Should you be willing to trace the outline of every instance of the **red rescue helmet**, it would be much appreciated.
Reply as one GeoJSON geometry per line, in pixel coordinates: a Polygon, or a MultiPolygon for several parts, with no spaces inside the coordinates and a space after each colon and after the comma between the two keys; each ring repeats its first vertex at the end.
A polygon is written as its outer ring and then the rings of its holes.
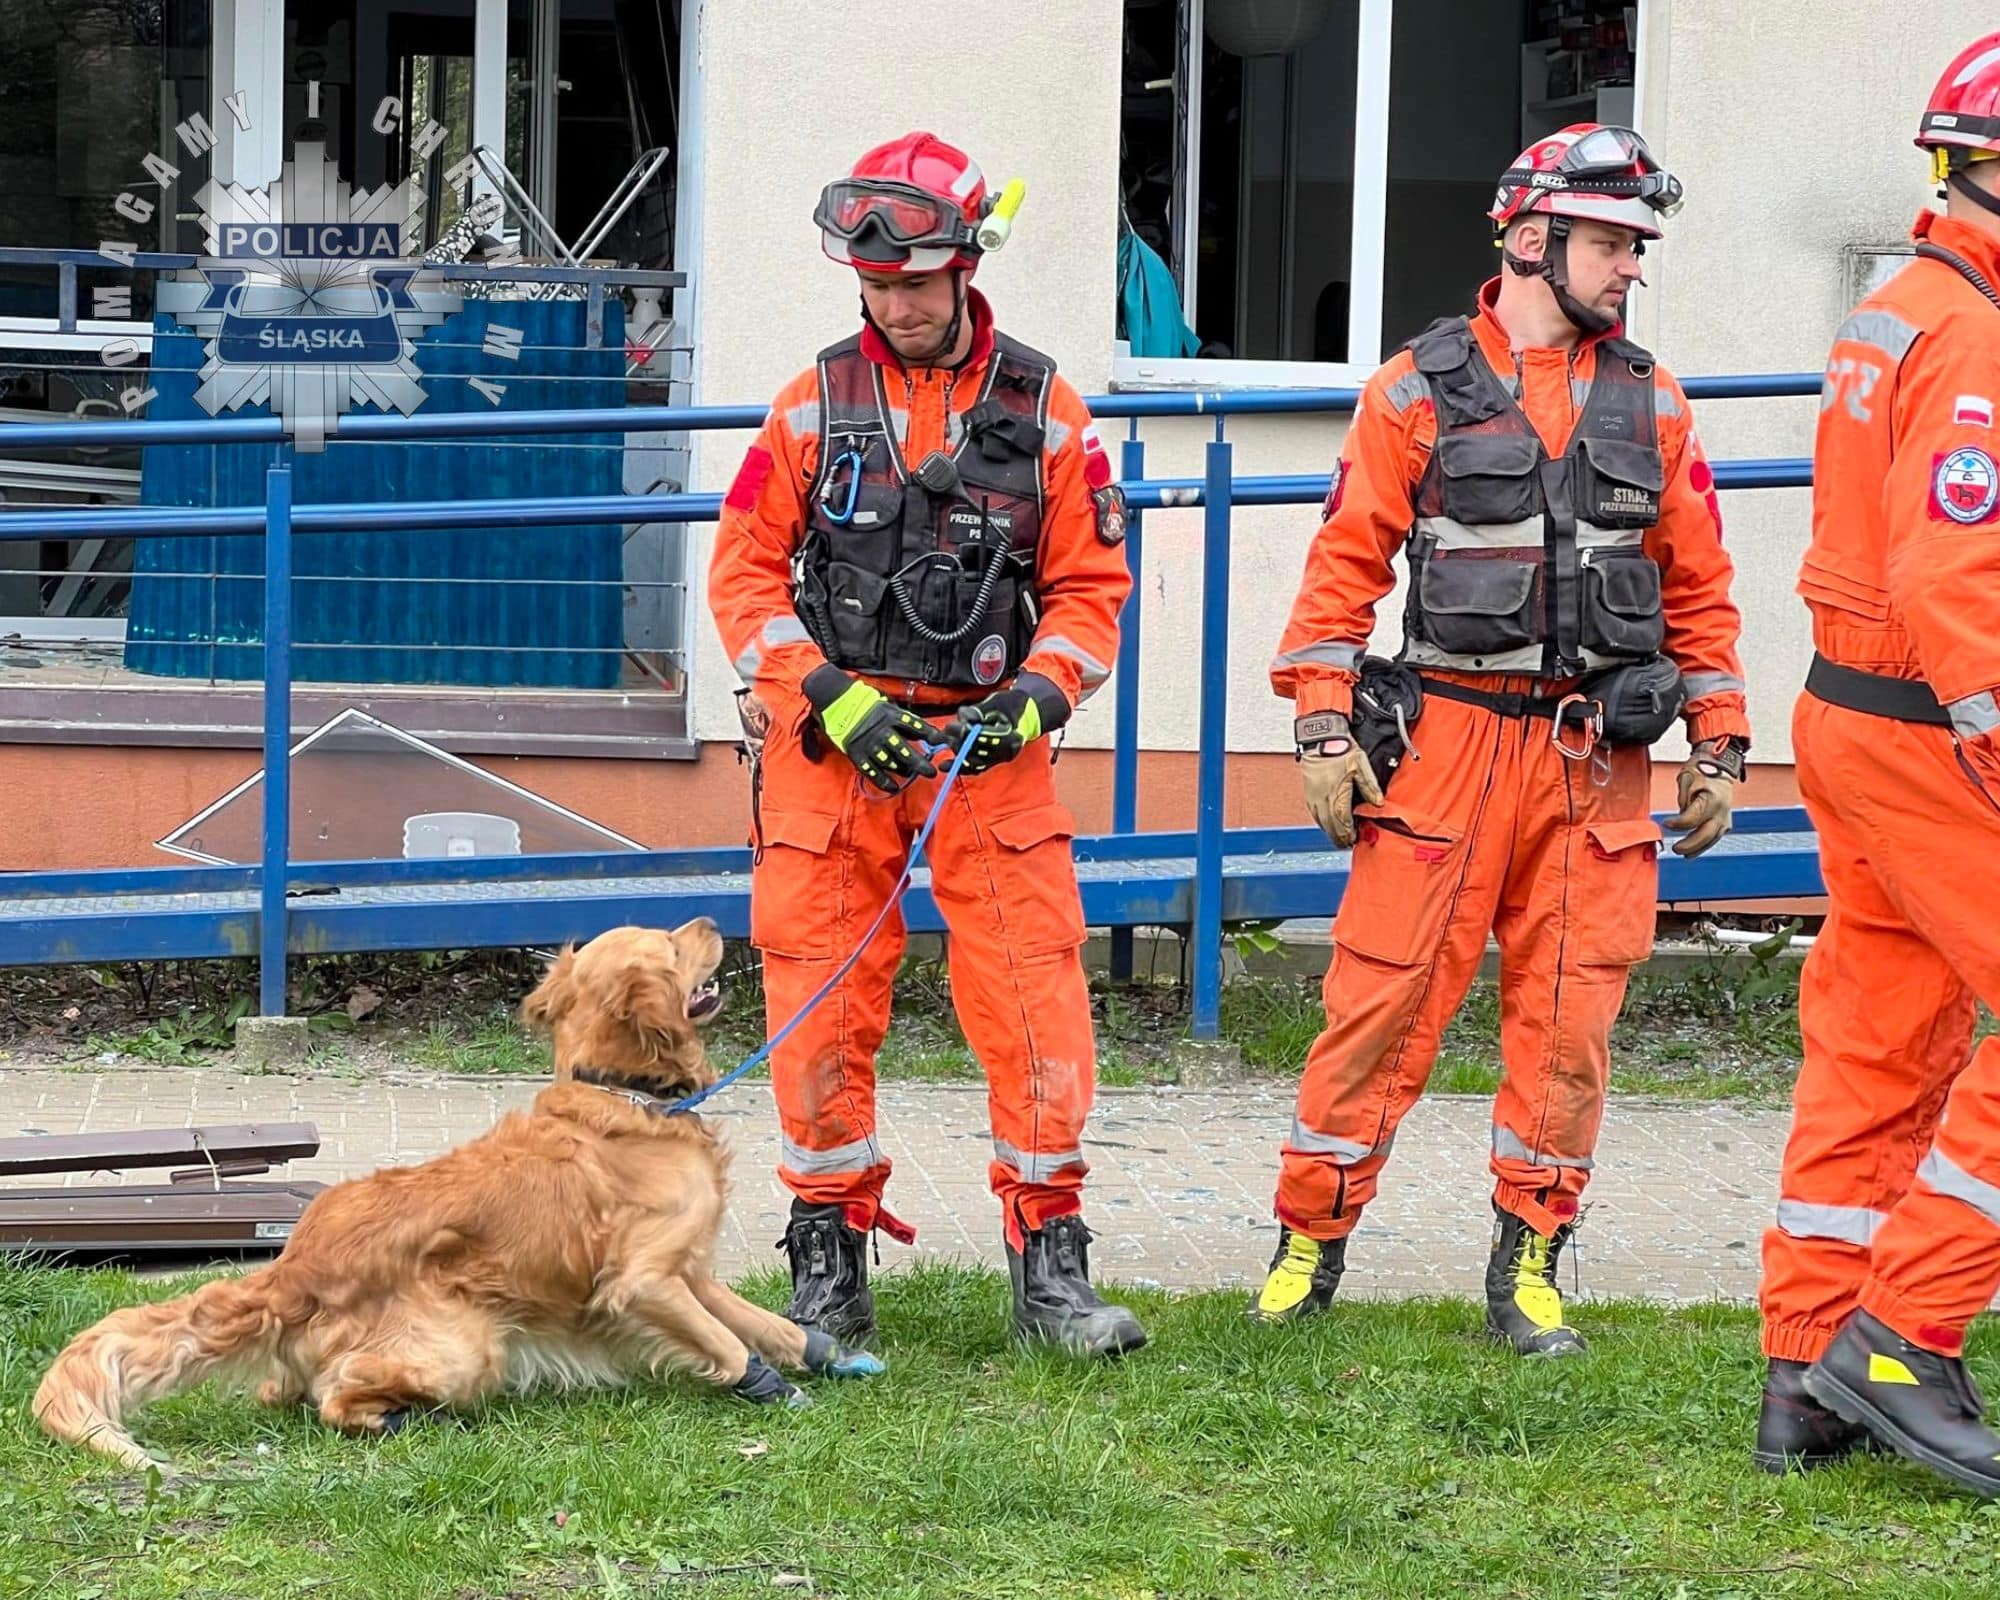
{"type": "Polygon", "coordinates": [[[1948,64],[1929,98],[1915,141],[1918,147],[1935,153],[1938,182],[1984,155],[2000,155],[2000,32],[1988,34],[1965,48],[1948,64]]]}
{"type": "Polygon", "coordinates": [[[1579,122],[1529,146],[1501,177],[1494,202],[1488,213],[1499,233],[1524,215],[1539,214],[1600,222],[1632,229],[1645,239],[1662,237],[1661,220],[1679,210],[1683,197],[1680,182],[1658,164],[1640,135],[1628,128],[1579,122]]]}
{"type": "Polygon", "coordinates": [[[974,267],[981,252],[977,232],[989,209],[983,172],[964,152],[927,132],[917,131],[870,149],[855,163],[848,177],[825,186],[814,213],[826,256],[837,262],[876,272],[920,273],[974,267]]]}

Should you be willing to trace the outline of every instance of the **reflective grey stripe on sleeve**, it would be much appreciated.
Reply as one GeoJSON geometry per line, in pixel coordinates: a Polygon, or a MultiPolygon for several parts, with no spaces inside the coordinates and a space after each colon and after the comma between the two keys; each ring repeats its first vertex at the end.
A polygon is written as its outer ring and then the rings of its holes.
{"type": "Polygon", "coordinates": [[[1419,373],[1413,371],[1405,374],[1385,387],[1382,392],[1385,400],[1397,414],[1401,414],[1412,404],[1429,396],[1430,391],[1428,381],[1419,373]]]}
{"type": "Polygon", "coordinates": [[[1899,363],[1922,331],[1894,313],[1880,309],[1859,310],[1849,316],[1836,332],[1835,343],[1852,342],[1870,345],[1882,351],[1891,366],[1899,363]]]}
{"type": "Polygon", "coordinates": [[[1045,448],[1051,456],[1059,452],[1071,436],[1072,430],[1068,424],[1056,418],[1050,418],[1045,425],[1045,448]]]}
{"type": "Polygon", "coordinates": [[[1655,400],[1657,415],[1678,418],[1683,415],[1683,407],[1679,393],[1673,386],[1663,383],[1655,385],[1655,400]]]}
{"type": "Polygon", "coordinates": [[[781,1135],[781,1166],[801,1174],[814,1176],[864,1171],[882,1164],[882,1155],[873,1135],[825,1150],[810,1150],[781,1135]]]}
{"type": "Polygon", "coordinates": [[[1323,665],[1349,671],[1358,671],[1367,646],[1345,643],[1333,640],[1324,640],[1276,655],[1271,662],[1272,669],[1307,664],[1323,665]]]}
{"type": "Polygon", "coordinates": [[[736,659],[734,665],[740,677],[747,681],[754,680],[761,668],[764,650],[792,643],[810,643],[811,637],[804,625],[796,615],[782,615],[770,619],[736,659]]]}
{"type": "Polygon", "coordinates": [[[1567,1158],[1532,1150],[1511,1130],[1495,1123],[1492,1130],[1492,1147],[1494,1155],[1500,1158],[1518,1160],[1537,1166],[1591,1170],[1595,1164],[1591,1157],[1567,1158]]]}
{"type": "Polygon", "coordinates": [[[1887,1219],[1885,1213],[1862,1207],[1827,1205],[1781,1199],[1776,1210],[1776,1225],[1790,1237],[1805,1239],[1829,1239],[1864,1247],[1870,1244],[1876,1232],[1887,1219]]]}
{"type": "Polygon", "coordinates": [[[1746,686],[1742,679],[1730,673],[1715,671],[1682,673],[1682,684],[1689,699],[1725,692],[1743,692],[1746,686]]]}
{"type": "Polygon", "coordinates": [[[1079,667],[1084,698],[1102,685],[1110,676],[1110,668],[1064,636],[1056,635],[1037,639],[1032,644],[1030,654],[1047,653],[1072,661],[1079,667]]]}
{"type": "Polygon", "coordinates": [[[800,403],[788,409],[784,416],[787,428],[796,437],[819,434],[820,428],[820,411],[817,399],[800,403]]]}

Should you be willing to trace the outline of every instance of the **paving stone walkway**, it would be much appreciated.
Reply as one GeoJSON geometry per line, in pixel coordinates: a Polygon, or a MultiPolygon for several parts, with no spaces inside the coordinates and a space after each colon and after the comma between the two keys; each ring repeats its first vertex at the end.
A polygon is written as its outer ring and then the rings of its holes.
{"type": "MultiPolygon", "coordinates": [[[[1274,1240],[1270,1209],[1277,1145],[1291,1119],[1291,1096],[1278,1089],[1103,1089],[1084,1144],[1092,1167],[1086,1211],[1097,1237],[1092,1259],[1102,1277],[1184,1289],[1239,1285],[1260,1276],[1274,1240]]],[[[1607,1116],[1578,1254],[1584,1294],[1683,1301],[1754,1298],[1760,1235],[1771,1214],[1788,1114],[1779,1110],[1614,1100],[1607,1116]]],[[[410,1075],[360,1081],[125,1066],[79,1070],[0,1068],[0,1137],[268,1119],[315,1121],[323,1139],[321,1154],[286,1171],[329,1181],[430,1157],[485,1130],[505,1111],[528,1102],[540,1083],[410,1075]]],[[[1436,1097],[1423,1101],[1404,1123],[1379,1196],[1356,1235],[1344,1291],[1388,1296],[1478,1293],[1490,1224],[1487,1102],[1476,1098],[1436,1097]]],[[[881,1142],[895,1165],[889,1205],[919,1229],[918,1253],[999,1265],[998,1215],[984,1178],[990,1148],[983,1089],[956,1086],[885,1085],[880,1096],[881,1142]]],[[[736,1153],[734,1204],[720,1244],[724,1274],[772,1267],[787,1200],[772,1174],[777,1130],[766,1089],[749,1084],[721,1099],[715,1117],[736,1153]]],[[[906,1253],[884,1242],[885,1265],[906,1253]]]]}

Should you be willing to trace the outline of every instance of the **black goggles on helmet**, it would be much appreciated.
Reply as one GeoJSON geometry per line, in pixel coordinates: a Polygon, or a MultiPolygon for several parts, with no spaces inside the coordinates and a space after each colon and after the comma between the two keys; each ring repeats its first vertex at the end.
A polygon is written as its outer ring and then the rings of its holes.
{"type": "Polygon", "coordinates": [[[1638,198],[1664,217],[1674,215],[1683,205],[1684,193],[1679,180],[1660,166],[1640,136],[1630,129],[1607,126],[1593,130],[1568,149],[1554,171],[1515,167],[1501,175],[1501,187],[1521,187],[1540,192],[1589,194],[1621,199],[1638,198]]]}
{"type": "Polygon", "coordinates": [[[914,186],[891,181],[846,179],[825,186],[815,210],[814,222],[824,233],[851,243],[873,233],[904,249],[963,246],[972,234],[961,213],[941,197],[914,186]]]}

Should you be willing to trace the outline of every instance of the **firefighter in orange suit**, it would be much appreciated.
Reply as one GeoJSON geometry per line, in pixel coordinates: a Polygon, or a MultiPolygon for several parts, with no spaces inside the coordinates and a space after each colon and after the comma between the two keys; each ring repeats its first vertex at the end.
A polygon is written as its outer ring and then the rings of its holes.
{"type": "MultiPolygon", "coordinates": [[[[873,149],[823,193],[815,216],[827,255],[858,272],[864,326],[781,391],[727,494],[710,577],[710,600],[726,649],[767,714],[752,891],[752,939],[762,952],[770,1027],[788,1022],[858,943],[888,896],[942,777],[928,746],[973,744],[928,846],[932,893],[948,925],[953,1005],[990,1082],[991,1186],[1000,1199],[1018,1332],[1085,1354],[1118,1354],[1145,1339],[1130,1310],[1100,1300],[1088,1279],[1081,1136],[1094,1091],[1094,1033],[1081,951],[1086,929],[1071,854],[1072,819],[1055,795],[1049,738],[1108,676],[1127,590],[1123,504],[1085,405],[1047,357],[1001,334],[971,280],[982,251],[1005,241],[1020,186],[991,198],[977,165],[938,137],[918,132],[873,149]]],[[[913,1237],[882,1205],[890,1165],[876,1137],[874,1059],[890,1020],[892,984],[905,942],[895,913],[852,972],[772,1056],[782,1131],[781,1177],[796,1196],[786,1237],[794,1288],[788,1315],[844,1340],[866,1339],[876,1320],[864,1249],[873,1230],[913,1237]]]]}
{"type": "Polygon", "coordinates": [[[1767,1374],[1755,1459],[1770,1471],[1815,1467],[1843,1457],[1870,1435],[1982,1494],[2000,1494],[2000,1444],[1961,1360],[1966,1327],[2000,1289],[2000,1040],[1973,1045],[1977,1001],[2000,1008],[2000,562],[2000,300],[2000,32],[1964,49],[1939,80],[1915,141],[1931,155],[1947,210],[1918,215],[1915,261],[1854,310],[1837,332],[1824,380],[1816,446],[1812,536],[1798,587],[1811,613],[1816,656],[1793,716],[1798,782],[1817,831],[1830,912],[1804,966],[1799,1010],[1805,1051],[1774,1227],[1765,1234],[1762,1303],[1767,1374]]]}
{"type": "Polygon", "coordinates": [[[1621,312],[1644,246],[1679,202],[1679,186],[1630,130],[1583,123],[1532,146],[1503,177],[1492,213],[1506,270],[1482,290],[1475,316],[1436,322],[1371,378],[1353,421],[1271,680],[1296,705],[1295,733],[1309,808],[1335,842],[1355,849],[1324,992],[1329,1023],[1308,1054],[1278,1188],[1279,1247],[1251,1315],[1279,1321],[1326,1308],[1344,1269],[1345,1247],[1493,933],[1502,948],[1502,1079],[1492,1121],[1495,1227],[1486,1279],[1488,1332],[1525,1356],[1576,1353],[1584,1342],[1566,1323],[1555,1272],[1591,1168],[1608,1076],[1608,1041],[1632,965],[1650,952],[1660,831],[1648,815],[1650,745],[1682,715],[1694,750],[1680,776],[1680,853],[1695,855],[1725,834],[1748,743],[1734,609],[1713,484],[1680,386],[1622,333],[1621,312]],[[1395,664],[1364,655],[1399,546],[1412,568],[1404,650],[1395,664]]]}

